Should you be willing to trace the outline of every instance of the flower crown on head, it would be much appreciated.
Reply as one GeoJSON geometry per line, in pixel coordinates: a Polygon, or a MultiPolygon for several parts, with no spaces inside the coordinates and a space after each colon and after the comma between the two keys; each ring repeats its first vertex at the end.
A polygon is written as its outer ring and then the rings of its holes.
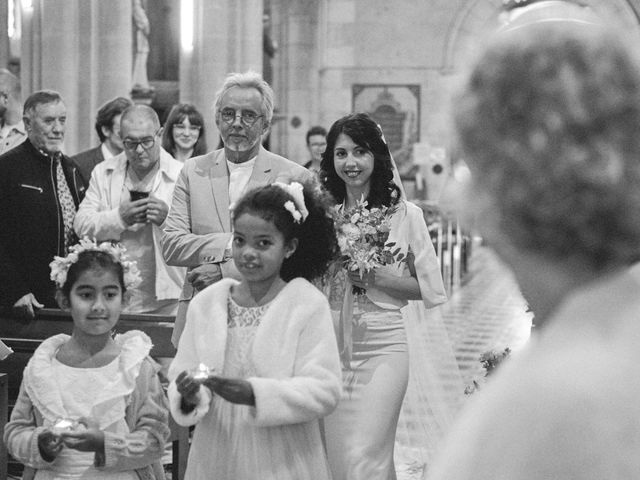
{"type": "Polygon", "coordinates": [[[71,266],[77,262],[81,253],[89,251],[95,251],[109,254],[115,262],[121,264],[123,269],[125,289],[135,288],[141,281],[141,277],[135,261],[128,260],[126,256],[126,250],[124,246],[118,243],[105,242],[99,243],[86,237],[80,240],[78,244],[74,245],[69,248],[69,254],[65,257],[55,256],[53,261],[49,265],[51,269],[50,279],[56,283],[58,288],[62,288],[66,282],[68,272],[71,266]]]}
{"type": "Polygon", "coordinates": [[[280,182],[274,182],[273,185],[280,188],[290,195],[293,199],[293,201],[286,201],[284,204],[284,208],[291,213],[295,223],[303,223],[309,215],[309,212],[306,206],[304,198],[303,188],[302,184],[295,182],[288,184],[280,182]]]}

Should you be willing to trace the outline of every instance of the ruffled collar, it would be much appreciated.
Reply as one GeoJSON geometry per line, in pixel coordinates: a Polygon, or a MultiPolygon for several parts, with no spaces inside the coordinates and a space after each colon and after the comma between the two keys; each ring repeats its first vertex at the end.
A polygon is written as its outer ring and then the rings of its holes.
{"type": "MultiPolygon", "coordinates": [[[[142,363],[149,353],[152,346],[150,338],[144,332],[133,330],[122,334],[116,335],[113,340],[122,348],[118,358],[118,371],[110,385],[94,398],[91,412],[100,412],[100,416],[96,418],[100,423],[101,429],[124,417],[125,413],[121,403],[118,399],[128,396],[133,392],[142,363]]],[[[46,425],[54,423],[57,419],[69,417],[63,404],[59,388],[52,371],[54,358],[59,348],[70,339],[69,335],[59,334],[45,340],[34,353],[24,370],[23,385],[32,402],[42,415],[46,425]]]]}

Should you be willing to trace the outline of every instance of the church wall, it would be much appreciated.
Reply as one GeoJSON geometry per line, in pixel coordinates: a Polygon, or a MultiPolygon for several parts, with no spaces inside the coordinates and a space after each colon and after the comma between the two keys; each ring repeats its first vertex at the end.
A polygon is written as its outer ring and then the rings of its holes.
{"type": "MultiPolygon", "coordinates": [[[[354,105],[354,85],[370,85],[409,86],[417,97],[410,113],[417,114],[415,138],[436,145],[447,145],[446,97],[454,78],[446,61],[450,31],[460,8],[466,3],[461,0],[436,0],[417,2],[409,0],[320,0],[301,2],[296,8],[296,18],[288,1],[274,2],[274,10],[280,11],[273,28],[278,32],[281,51],[277,57],[278,69],[274,83],[279,103],[283,108],[286,119],[274,126],[277,141],[275,147],[282,153],[302,163],[307,157],[304,135],[311,125],[320,124],[327,128],[338,118],[356,109],[364,109],[362,100],[354,105]],[[306,74],[294,75],[301,70],[306,74]]],[[[488,3],[495,18],[500,2],[488,3]]]]}

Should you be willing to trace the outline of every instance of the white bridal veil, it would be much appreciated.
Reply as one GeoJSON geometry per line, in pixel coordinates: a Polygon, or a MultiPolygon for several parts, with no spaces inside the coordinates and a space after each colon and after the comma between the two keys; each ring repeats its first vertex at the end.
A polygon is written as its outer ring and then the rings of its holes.
{"type": "MultiPolygon", "coordinates": [[[[426,470],[431,462],[438,447],[462,403],[464,396],[464,383],[460,374],[454,351],[442,315],[443,306],[426,309],[422,301],[411,301],[401,309],[407,336],[410,362],[409,383],[401,411],[397,428],[395,453],[397,469],[426,470]]],[[[402,199],[406,200],[406,196],[397,166],[392,156],[395,183],[400,187],[402,199]]]]}

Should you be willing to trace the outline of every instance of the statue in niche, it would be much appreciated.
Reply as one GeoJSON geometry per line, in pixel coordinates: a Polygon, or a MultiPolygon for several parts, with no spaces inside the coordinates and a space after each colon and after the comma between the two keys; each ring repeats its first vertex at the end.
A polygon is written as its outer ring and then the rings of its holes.
{"type": "Polygon", "coordinates": [[[134,55],[133,76],[132,80],[134,92],[149,92],[153,90],[149,83],[147,73],[147,61],[150,49],[149,44],[150,23],[146,13],[146,8],[147,0],[132,0],[132,4],[133,24],[135,33],[133,37],[134,39],[134,55]]]}

